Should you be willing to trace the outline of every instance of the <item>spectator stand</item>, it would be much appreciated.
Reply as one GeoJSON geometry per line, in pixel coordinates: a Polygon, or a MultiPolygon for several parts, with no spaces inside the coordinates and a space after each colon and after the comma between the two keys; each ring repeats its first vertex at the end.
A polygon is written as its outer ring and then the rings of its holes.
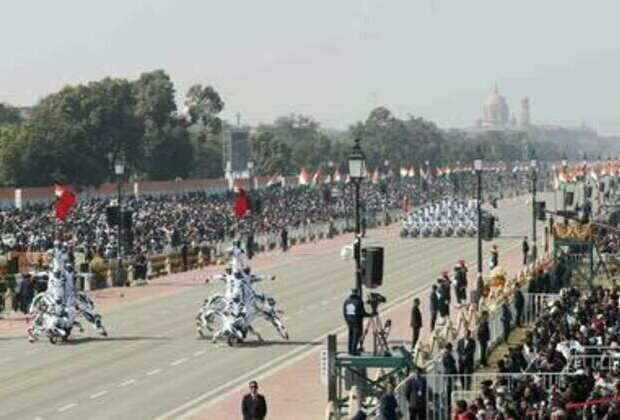
{"type": "MultiPolygon", "coordinates": [[[[534,293],[529,291],[538,289],[532,287],[553,267],[549,258],[535,267],[524,270],[514,279],[503,284],[499,289],[487,291],[487,299],[481,303],[480,311],[476,312],[471,304],[461,306],[455,326],[450,320],[443,320],[438,323],[428,343],[419,343],[414,351],[415,366],[424,366],[427,389],[426,402],[427,418],[441,420],[450,418],[452,402],[475,394],[481,390],[485,381],[496,379],[499,374],[492,372],[469,375],[444,375],[441,358],[438,354],[446,342],[452,342],[468,329],[472,331],[472,337],[476,335],[481,310],[487,311],[490,334],[490,339],[488,344],[489,352],[503,341],[502,309],[503,303],[508,303],[511,313],[516,314],[514,295],[518,287],[525,298],[522,319],[522,326],[530,326],[534,324],[538,316],[561,297],[556,293],[534,293]]],[[[405,393],[406,381],[401,381],[396,388],[396,395],[404,420],[409,418],[405,393]]],[[[561,381],[561,373],[542,375],[545,383],[550,386],[561,381]]],[[[476,345],[475,365],[480,363],[480,346],[476,345]]],[[[517,317],[513,316],[510,329],[516,328],[517,317]]],[[[533,369],[533,365],[529,364],[526,369],[533,369]]],[[[522,376],[514,375],[515,380],[522,376]]]]}

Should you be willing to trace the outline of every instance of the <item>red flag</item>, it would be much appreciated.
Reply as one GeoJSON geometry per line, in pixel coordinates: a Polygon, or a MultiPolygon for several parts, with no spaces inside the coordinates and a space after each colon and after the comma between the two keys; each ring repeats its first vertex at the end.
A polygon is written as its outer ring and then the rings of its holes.
{"type": "Polygon", "coordinates": [[[76,201],[76,197],[74,193],[65,187],[59,184],[55,184],[55,194],[57,198],[54,205],[55,217],[60,220],[65,220],[67,216],[69,211],[76,201]]]}
{"type": "Polygon", "coordinates": [[[235,199],[234,206],[233,210],[236,217],[241,218],[247,213],[248,209],[248,199],[246,194],[244,190],[240,188],[237,193],[235,199]]]}
{"type": "Polygon", "coordinates": [[[409,196],[405,196],[403,200],[402,206],[404,211],[407,212],[410,210],[410,203],[409,196]]]}

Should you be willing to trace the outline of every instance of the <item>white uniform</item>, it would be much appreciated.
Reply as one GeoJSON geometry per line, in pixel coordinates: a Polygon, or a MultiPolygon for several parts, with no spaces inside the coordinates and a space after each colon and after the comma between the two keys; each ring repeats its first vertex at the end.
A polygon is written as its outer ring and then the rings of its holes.
{"type": "Polygon", "coordinates": [[[231,259],[232,273],[234,274],[242,271],[246,266],[246,254],[244,250],[240,247],[233,247],[232,252],[231,259]]]}

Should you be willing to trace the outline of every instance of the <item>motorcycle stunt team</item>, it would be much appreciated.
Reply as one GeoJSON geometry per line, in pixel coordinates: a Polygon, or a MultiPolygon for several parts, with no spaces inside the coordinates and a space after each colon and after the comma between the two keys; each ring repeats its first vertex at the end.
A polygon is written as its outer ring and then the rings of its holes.
{"type": "Polygon", "coordinates": [[[92,300],[84,293],[76,290],[75,285],[76,273],[70,260],[68,251],[65,246],[55,241],[54,248],[48,252],[52,262],[52,269],[47,275],[48,279],[47,290],[38,294],[32,301],[28,317],[30,321],[28,331],[30,343],[36,341],[45,333],[53,344],[59,340],[67,340],[73,328],[78,327],[80,331],[83,331],[82,325],[76,320],[81,315],[103,336],[107,336],[107,332],[102,324],[100,315],[96,312],[92,300]]]}
{"type": "Polygon", "coordinates": [[[211,331],[212,341],[217,342],[224,339],[230,346],[244,341],[250,332],[262,342],[262,337],[253,329],[253,323],[260,317],[271,323],[282,338],[288,340],[289,336],[280,316],[282,311],[275,309],[276,300],[262,292],[255,291],[252,285],[267,278],[274,280],[274,276],[265,276],[253,274],[247,264],[247,256],[245,251],[241,246],[240,241],[236,239],[230,252],[231,258],[230,267],[222,274],[214,278],[225,282],[225,293],[215,293],[205,300],[196,317],[198,334],[202,337],[206,337],[206,332],[211,331]]]}

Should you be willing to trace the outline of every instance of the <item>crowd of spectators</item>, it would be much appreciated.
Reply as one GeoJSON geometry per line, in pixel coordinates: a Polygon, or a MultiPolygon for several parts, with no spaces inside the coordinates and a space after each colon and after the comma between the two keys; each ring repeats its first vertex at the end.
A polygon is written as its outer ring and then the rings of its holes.
{"type": "MultiPolygon", "coordinates": [[[[235,236],[247,236],[251,230],[255,236],[344,218],[353,225],[354,211],[354,189],[351,184],[335,184],[307,187],[262,188],[248,192],[252,203],[259,203],[250,216],[239,219],[234,216],[233,207],[235,196],[233,192],[210,194],[203,191],[175,194],[124,196],[123,209],[132,211],[131,246],[122,238],[125,254],[151,255],[182,247],[204,247],[235,236]]],[[[115,258],[117,251],[117,229],[107,223],[106,208],[117,203],[115,198],[78,197],[78,201],[65,221],[59,222],[54,219],[51,203],[30,205],[19,210],[14,208],[0,208],[0,254],[10,251],[42,252],[51,248],[56,239],[89,256],[98,255],[104,258],[115,258]]],[[[379,215],[388,210],[402,208],[406,196],[410,206],[422,201],[453,193],[457,186],[455,180],[435,180],[431,185],[414,180],[387,179],[377,183],[366,182],[362,186],[362,217],[367,218],[379,215]]],[[[495,194],[499,191],[498,184],[503,181],[504,190],[513,191],[517,188],[502,180],[502,174],[487,175],[485,182],[487,189],[495,194]]]]}
{"type": "Polygon", "coordinates": [[[533,419],[546,418],[569,419],[620,419],[620,315],[618,308],[620,301],[620,287],[606,288],[598,287],[591,293],[585,294],[574,288],[562,288],[559,299],[550,304],[541,311],[532,329],[528,331],[523,344],[510,349],[509,354],[499,362],[499,374],[496,380],[484,382],[479,396],[469,404],[463,400],[456,402],[456,419],[533,419]]]}
{"type": "MultiPolygon", "coordinates": [[[[123,202],[123,208],[133,211],[133,251],[140,251],[149,254],[162,252],[167,247],[178,247],[185,243],[195,246],[210,244],[234,235],[247,233],[252,219],[255,235],[279,231],[280,229],[336,219],[353,217],[352,198],[352,189],[339,184],[326,188],[302,188],[292,187],[272,189],[263,188],[249,193],[253,200],[258,198],[260,209],[252,217],[236,218],[232,212],[234,193],[216,194],[194,192],[175,195],[162,195],[127,197],[123,202]]],[[[117,228],[108,225],[106,217],[106,207],[115,203],[115,198],[82,198],[78,202],[64,223],[55,221],[50,204],[29,206],[20,210],[14,209],[0,210],[0,253],[11,250],[26,251],[44,251],[51,248],[55,239],[60,239],[76,248],[81,248],[111,258],[116,255],[117,228]]],[[[363,192],[365,215],[400,207],[405,194],[414,196],[415,184],[403,182],[395,182],[388,185],[365,184],[363,192]]]]}

